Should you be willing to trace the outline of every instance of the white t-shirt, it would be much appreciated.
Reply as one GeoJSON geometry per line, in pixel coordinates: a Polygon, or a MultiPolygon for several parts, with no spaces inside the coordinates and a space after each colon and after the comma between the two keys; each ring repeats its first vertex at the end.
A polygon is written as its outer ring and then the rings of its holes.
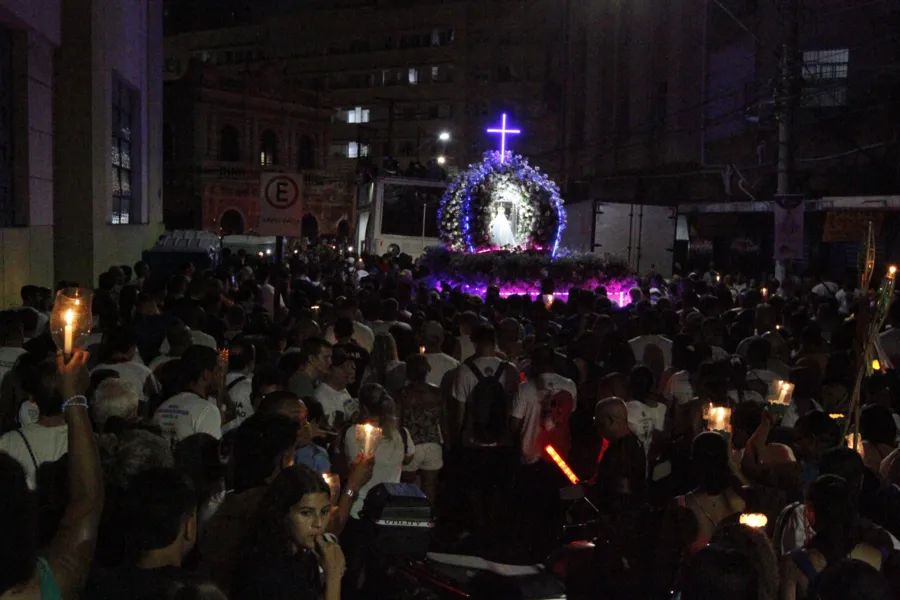
{"type": "Polygon", "coordinates": [[[438,386],[440,386],[445,374],[459,366],[459,362],[449,355],[442,353],[426,353],[425,355],[431,368],[426,379],[428,383],[438,386]]]}
{"type": "Polygon", "coordinates": [[[221,438],[221,415],[216,405],[192,392],[185,392],[174,396],[162,404],[157,410],[153,418],[154,422],[159,425],[165,435],[171,442],[176,443],[196,433],[207,433],[218,439],[221,438]]]}
{"type": "Polygon", "coordinates": [[[520,385],[514,399],[511,416],[522,420],[521,447],[521,459],[523,464],[533,464],[541,460],[546,442],[552,439],[554,430],[567,425],[568,419],[577,406],[577,385],[571,380],[555,373],[548,373],[541,376],[543,390],[538,390],[535,380],[529,380],[520,385]],[[567,397],[560,392],[567,392],[571,400],[571,407],[559,406],[559,402],[567,397]],[[567,411],[567,415],[559,415],[559,410],[567,411]]]}
{"type": "Polygon", "coordinates": [[[226,386],[231,386],[228,390],[229,396],[235,405],[236,411],[236,417],[232,420],[222,426],[222,430],[223,434],[239,427],[241,423],[254,414],[254,411],[251,399],[252,385],[252,377],[244,374],[243,373],[228,373],[226,377],[226,386]]]}
{"type": "MultiPolygon", "coordinates": [[[[191,330],[192,345],[196,345],[205,346],[213,349],[218,350],[217,344],[215,338],[205,332],[198,330],[191,330]]],[[[167,355],[171,349],[167,339],[164,338],[160,347],[160,354],[167,355]]]]}
{"type": "MultiPolygon", "coordinates": [[[[453,390],[453,395],[457,401],[465,404],[478,382],[478,378],[464,362],[458,370],[458,375],[453,390]]],[[[491,377],[501,365],[509,361],[504,361],[497,357],[480,357],[475,360],[475,365],[485,377],[491,377]]],[[[507,374],[505,371],[500,379],[501,384],[507,385],[507,374]]]]}
{"type": "MultiPolygon", "coordinates": [[[[375,451],[375,458],[371,480],[359,491],[359,497],[351,509],[351,517],[359,519],[361,510],[363,509],[368,491],[381,483],[398,483],[401,479],[404,458],[415,454],[415,446],[409,433],[405,428],[400,431],[396,431],[390,439],[382,438],[375,451]],[[407,439],[405,445],[401,434],[407,439]]],[[[346,433],[343,446],[346,457],[356,457],[362,449],[357,441],[357,425],[349,428],[346,433]]]]}
{"type": "Polygon", "coordinates": [[[344,415],[345,420],[350,420],[359,412],[359,404],[357,400],[353,398],[346,389],[340,390],[336,390],[324,382],[316,388],[314,397],[322,406],[327,422],[330,427],[334,426],[337,413],[341,411],[344,415]]]}
{"type": "Polygon", "coordinates": [[[101,370],[112,370],[118,373],[118,378],[128,381],[133,385],[140,395],[140,399],[142,403],[146,403],[151,397],[160,392],[160,386],[151,370],[145,365],[132,362],[122,362],[124,363],[105,364],[101,364],[94,368],[91,373],[101,370]]]}
{"type": "Polygon", "coordinates": [[[663,355],[665,363],[665,368],[670,367],[672,360],[672,341],[660,335],[644,335],[632,339],[628,342],[638,362],[643,362],[644,353],[647,347],[653,345],[659,347],[663,355]]]}
{"type": "Polygon", "coordinates": [[[679,406],[693,401],[694,393],[690,378],[690,372],[682,370],[672,375],[667,382],[663,393],[664,397],[670,400],[675,400],[679,406]]]}
{"type": "Polygon", "coordinates": [[[811,292],[816,295],[822,298],[835,298],[837,293],[840,289],[840,286],[836,283],[829,281],[819,283],[812,288],[811,292]]]}
{"type": "MultiPolygon", "coordinates": [[[[371,352],[373,348],[375,336],[372,329],[366,325],[358,321],[354,321],[354,330],[351,339],[366,350],[367,352],[371,352]]],[[[332,344],[336,344],[336,339],[334,335],[333,327],[329,327],[326,332],[325,339],[332,344]]]]}
{"type": "Polygon", "coordinates": [[[150,362],[149,368],[151,372],[155,373],[158,368],[163,365],[174,360],[180,359],[177,357],[166,355],[159,355],[150,362]]]}
{"type": "Polygon", "coordinates": [[[468,335],[461,335],[458,339],[460,347],[460,362],[464,362],[470,358],[475,354],[475,348],[470,336],[468,335]]]}
{"type": "Polygon", "coordinates": [[[38,467],[43,464],[57,461],[68,452],[68,429],[67,424],[55,427],[45,427],[36,423],[23,426],[19,431],[28,439],[28,445],[23,441],[22,436],[16,431],[9,432],[0,437],[0,452],[5,452],[18,461],[24,469],[28,486],[33,491],[36,487],[36,461],[38,467]],[[29,451],[28,446],[34,454],[34,459],[29,451]]]}
{"type": "Polygon", "coordinates": [[[662,403],[658,403],[656,407],[651,407],[639,401],[628,401],[626,405],[628,416],[628,423],[630,428],[640,441],[646,450],[649,448],[651,437],[653,431],[663,431],[665,424],[666,406],[662,403]]]}
{"type": "MultiPolygon", "coordinates": [[[[260,285],[260,293],[262,297],[263,306],[270,315],[274,315],[274,303],[275,289],[271,284],[267,283],[260,285]]],[[[280,298],[280,308],[285,308],[284,297],[283,294],[280,298]]]]}

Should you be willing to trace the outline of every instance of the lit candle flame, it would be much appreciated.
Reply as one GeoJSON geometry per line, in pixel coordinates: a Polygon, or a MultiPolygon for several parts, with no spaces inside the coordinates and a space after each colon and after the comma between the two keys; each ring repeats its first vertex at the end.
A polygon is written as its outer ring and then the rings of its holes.
{"type": "Polygon", "coordinates": [[[845,415],[841,413],[832,413],[828,415],[830,416],[829,417],[834,420],[841,420],[845,418],[845,415]]]}
{"type": "Polygon", "coordinates": [[[756,529],[762,529],[767,525],[768,521],[766,515],[757,513],[749,513],[740,515],[740,523],[749,527],[756,529]]]}
{"type": "Polygon", "coordinates": [[[67,326],[71,326],[73,321],[73,312],[70,308],[65,314],[65,323],[67,326]]]}
{"type": "Polygon", "coordinates": [[[545,450],[554,462],[573,485],[577,485],[579,483],[579,479],[575,473],[571,469],[564,460],[558,453],[552,445],[546,445],[545,450]]]}

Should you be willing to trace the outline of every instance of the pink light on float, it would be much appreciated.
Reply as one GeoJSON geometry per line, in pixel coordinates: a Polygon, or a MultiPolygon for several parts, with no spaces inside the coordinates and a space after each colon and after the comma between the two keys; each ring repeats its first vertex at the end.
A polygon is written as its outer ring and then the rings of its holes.
{"type": "MultiPolygon", "coordinates": [[[[627,290],[630,290],[634,283],[630,281],[599,281],[597,282],[585,282],[578,286],[584,289],[594,289],[600,286],[606,287],[607,297],[621,309],[631,303],[631,297],[627,290]]],[[[504,298],[516,295],[523,296],[528,296],[532,299],[543,299],[540,283],[532,284],[524,282],[498,284],[499,295],[504,298]]],[[[484,286],[457,283],[466,294],[484,297],[488,288],[484,286]]],[[[569,292],[555,292],[553,298],[568,303],[569,292]]]]}
{"type": "Polygon", "coordinates": [[[488,133],[495,134],[499,134],[501,139],[500,162],[505,164],[506,144],[506,135],[516,135],[521,134],[521,130],[517,129],[507,129],[507,113],[502,113],[502,123],[500,128],[490,128],[486,130],[488,133]]]}

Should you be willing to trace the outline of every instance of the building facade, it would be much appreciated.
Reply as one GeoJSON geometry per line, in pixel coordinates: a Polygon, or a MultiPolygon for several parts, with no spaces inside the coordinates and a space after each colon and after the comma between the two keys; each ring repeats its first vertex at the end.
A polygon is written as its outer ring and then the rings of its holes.
{"type": "Polygon", "coordinates": [[[791,192],[816,197],[897,193],[900,182],[890,160],[899,153],[895,132],[883,124],[896,122],[900,112],[900,71],[893,67],[900,52],[900,5],[894,2],[849,3],[838,0],[793,0],[797,39],[794,50],[789,52],[790,78],[785,81],[782,62],[789,2],[759,2],[744,0],[633,0],[604,3],[572,3],[568,52],[573,66],[567,87],[571,110],[568,115],[569,178],[589,182],[594,196],[674,203],[697,201],[770,200],[775,193],[779,118],[786,95],[797,105],[791,131],[793,156],[791,192]]]}
{"type": "Polygon", "coordinates": [[[113,264],[138,261],[142,249],[153,242],[161,222],[161,132],[162,0],[0,0],[0,227],[0,302],[7,305],[17,302],[21,286],[30,283],[49,287],[63,278],[91,288],[98,274],[113,264]]]}
{"type": "Polygon", "coordinates": [[[237,71],[220,69],[194,60],[186,72],[168,82],[165,89],[164,166],[166,195],[165,220],[170,228],[203,229],[224,234],[238,234],[256,231],[259,222],[260,176],[266,172],[300,173],[304,178],[303,203],[305,235],[336,233],[341,221],[352,220],[351,187],[345,179],[328,176],[326,171],[328,138],[331,110],[320,108],[317,94],[300,90],[268,63],[261,63],[253,70],[237,71]]]}
{"type": "Polygon", "coordinates": [[[506,112],[511,122],[523,129],[524,135],[512,141],[512,150],[533,156],[533,161],[549,172],[559,171],[563,72],[565,64],[562,14],[554,0],[465,0],[408,2],[400,0],[314,0],[298,6],[289,2],[262,2],[252,13],[260,16],[246,26],[180,33],[166,38],[166,67],[170,77],[178,77],[192,58],[232,71],[242,71],[263,62],[274,64],[301,87],[320,93],[324,105],[332,107],[332,127],[328,149],[330,173],[352,175],[368,167],[379,170],[394,159],[403,170],[414,163],[440,162],[452,169],[466,166],[497,143],[483,131],[506,112]]]}

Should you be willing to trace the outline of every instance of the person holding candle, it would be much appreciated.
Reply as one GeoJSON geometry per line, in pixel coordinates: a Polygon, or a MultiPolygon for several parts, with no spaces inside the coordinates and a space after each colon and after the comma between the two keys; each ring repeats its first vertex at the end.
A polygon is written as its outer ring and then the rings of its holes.
{"type": "Polygon", "coordinates": [[[28,487],[25,472],[16,459],[0,452],[0,481],[5,509],[0,514],[0,597],[4,600],[68,600],[80,597],[93,558],[98,528],[104,502],[104,487],[95,438],[93,434],[84,395],[89,383],[86,366],[87,354],[76,350],[68,364],[60,355],[54,375],[43,378],[42,384],[53,390],[55,396],[67,400],[62,405],[62,415],[69,432],[67,439],[67,471],[68,501],[57,531],[48,544],[39,550],[36,543],[38,537],[36,500],[28,487]]]}

